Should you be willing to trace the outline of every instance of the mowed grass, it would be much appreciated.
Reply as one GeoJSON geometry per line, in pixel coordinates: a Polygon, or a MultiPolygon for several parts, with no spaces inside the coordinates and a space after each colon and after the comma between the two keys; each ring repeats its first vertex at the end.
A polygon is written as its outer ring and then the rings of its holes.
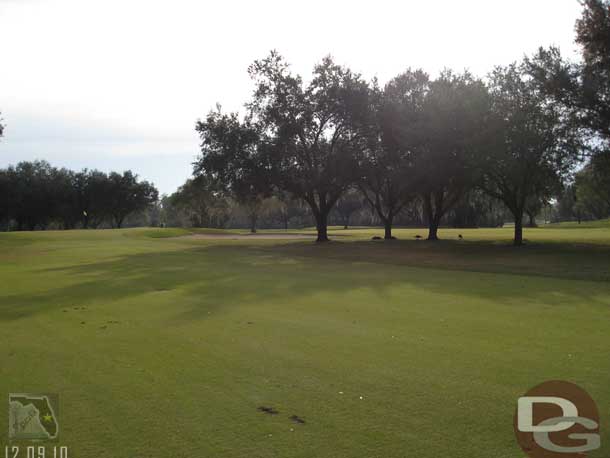
{"type": "MultiPolygon", "coordinates": [[[[597,402],[602,419],[602,450],[592,456],[607,456],[610,451],[610,229],[603,227],[526,229],[527,246],[510,247],[511,229],[442,230],[439,244],[413,239],[422,229],[397,229],[398,241],[370,241],[380,229],[332,229],[333,243],[318,245],[306,240],[207,240],[181,236],[189,231],[151,229],[0,234],[0,392],[52,392],[60,394],[60,443],[69,446],[71,457],[364,457],[523,457],[513,437],[512,420],[517,397],[547,379],[565,379],[583,386],[597,402]],[[271,406],[280,413],[271,416],[256,409],[271,406]],[[290,419],[293,414],[306,421],[303,425],[290,419]]],[[[8,431],[7,415],[0,415],[0,430],[8,431]]]]}

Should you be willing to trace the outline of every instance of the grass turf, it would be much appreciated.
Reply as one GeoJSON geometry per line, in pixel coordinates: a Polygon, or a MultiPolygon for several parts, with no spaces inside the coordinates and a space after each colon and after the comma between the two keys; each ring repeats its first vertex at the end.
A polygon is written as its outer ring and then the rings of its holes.
{"type": "MultiPolygon", "coordinates": [[[[60,437],[73,457],[386,457],[522,457],[511,430],[516,398],[535,385],[548,379],[566,379],[582,385],[598,403],[602,420],[602,451],[591,456],[608,456],[610,406],[608,349],[610,345],[610,231],[604,227],[526,229],[527,247],[510,247],[511,229],[442,230],[440,244],[414,240],[424,230],[396,229],[400,241],[369,241],[380,229],[333,229],[334,243],[318,245],[303,240],[207,240],[175,237],[188,231],[151,229],[0,234],[0,392],[56,392],[61,396],[60,437]],[[256,409],[271,406],[280,413],[272,416],[256,409]],[[290,420],[296,414],[305,424],[290,420]]],[[[0,430],[8,430],[7,417],[0,415],[0,430]]]]}

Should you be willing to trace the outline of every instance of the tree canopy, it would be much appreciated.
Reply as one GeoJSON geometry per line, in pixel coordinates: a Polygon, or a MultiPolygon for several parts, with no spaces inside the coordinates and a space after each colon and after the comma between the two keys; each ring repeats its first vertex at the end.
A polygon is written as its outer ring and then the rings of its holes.
{"type": "Polygon", "coordinates": [[[582,16],[576,23],[576,42],[581,46],[583,61],[579,74],[581,90],[580,99],[584,114],[583,121],[591,128],[610,142],[610,0],[584,0],[583,4],[584,8],[582,16]]]}
{"type": "Polygon", "coordinates": [[[540,48],[537,54],[526,60],[527,71],[531,75],[541,91],[554,98],[557,103],[561,103],[565,109],[571,113],[573,120],[596,137],[597,142],[602,141],[606,149],[610,144],[610,0],[584,0],[582,16],[576,23],[576,42],[580,47],[583,62],[575,63],[563,59],[558,49],[553,47],[546,49],[540,48]]]}
{"type": "Polygon", "coordinates": [[[358,156],[362,153],[365,140],[364,130],[369,116],[369,86],[361,77],[345,67],[335,64],[329,56],[314,68],[311,82],[305,86],[301,77],[292,74],[286,61],[276,52],[272,52],[267,58],[255,61],[248,70],[255,84],[253,98],[248,105],[250,115],[267,137],[273,170],[273,181],[276,186],[308,204],[316,221],[319,242],[328,240],[327,233],[328,215],[339,198],[358,178],[358,156]]]}
{"type": "Polygon", "coordinates": [[[522,242],[522,221],[528,202],[546,196],[555,195],[562,182],[571,170],[583,148],[582,139],[577,128],[566,117],[561,107],[548,98],[528,75],[525,66],[513,64],[507,67],[498,67],[491,76],[489,85],[492,98],[495,130],[485,156],[483,164],[483,174],[480,186],[490,195],[502,201],[514,216],[515,226],[514,242],[519,246],[522,242]]]}
{"type": "Polygon", "coordinates": [[[238,202],[248,209],[251,231],[255,232],[259,213],[263,200],[271,195],[273,174],[270,150],[270,141],[260,127],[248,118],[242,121],[237,113],[223,114],[219,106],[216,111],[210,112],[204,121],[198,121],[196,129],[200,136],[202,153],[195,165],[194,172],[195,176],[204,180],[215,190],[228,193],[238,202]]]}
{"type": "Polygon", "coordinates": [[[409,70],[390,81],[381,92],[374,84],[372,90],[371,117],[372,125],[368,132],[367,143],[360,162],[361,176],[358,185],[366,200],[378,215],[384,226],[384,239],[392,239],[392,227],[394,219],[415,196],[414,153],[408,142],[412,134],[408,132],[418,118],[429,83],[428,77],[424,72],[409,70]]]}
{"type": "Polygon", "coordinates": [[[444,215],[459,202],[467,192],[477,182],[479,154],[484,146],[483,142],[490,109],[490,100],[484,83],[468,73],[456,74],[450,71],[444,71],[437,79],[430,81],[421,103],[421,107],[415,106],[416,113],[413,122],[403,122],[408,132],[402,136],[406,147],[414,153],[415,187],[419,196],[429,227],[428,239],[436,241],[438,228],[444,215]]]}

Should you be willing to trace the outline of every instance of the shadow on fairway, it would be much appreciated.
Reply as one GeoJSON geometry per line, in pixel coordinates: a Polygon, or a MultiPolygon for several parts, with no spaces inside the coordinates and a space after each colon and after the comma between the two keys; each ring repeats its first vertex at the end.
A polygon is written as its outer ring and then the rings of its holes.
{"type": "Polygon", "coordinates": [[[520,247],[515,247],[511,244],[496,241],[484,242],[479,241],[471,242],[464,241],[442,240],[432,242],[423,240],[355,241],[346,243],[338,242],[313,246],[309,244],[297,243],[284,244],[271,247],[273,253],[288,256],[309,257],[347,262],[361,262],[386,265],[420,267],[448,270],[537,276],[589,281],[610,282],[610,246],[587,244],[561,243],[528,243],[520,247]]]}
{"type": "Polygon", "coordinates": [[[204,318],[209,314],[237,304],[260,303],[278,301],[290,306],[291,299],[313,297],[322,293],[345,294],[357,289],[367,289],[382,298],[392,286],[407,285],[438,294],[487,299],[515,306],[520,306],[519,298],[534,299],[550,306],[577,299],[581,303],[608,305],[601,297],[608,297],[610,286],[602,281],[610,279],[607,249],[587,249],[568,247],[531,246],[518,249],[502,245],[444,242],[395,241],[391,242],[337,242],[320,245],[300,242],[266,245],[230,245],[214,244],[202,246],[185,245],[183,250],[128,255],[111,261],[41,270],[40,275],[57,275],[59,279],[69,277],[72,284],[36,293],[0,296],[0,320],[10,320],[54,310],[126,299],[143,300],[170,292],[189,298],[192,305],[182,318],[204,318]],[[596,283],[567,282],[562,279],[592,280],[596,283]]]}

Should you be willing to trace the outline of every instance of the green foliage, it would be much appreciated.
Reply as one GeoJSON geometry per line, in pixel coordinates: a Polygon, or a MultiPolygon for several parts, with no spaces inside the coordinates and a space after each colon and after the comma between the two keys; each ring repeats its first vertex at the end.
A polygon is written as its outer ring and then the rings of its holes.
{"type": "Polygon", "coordinates": [[[505,215],[506,211],[502,203],[484,193],[480,190],[475,188],[471,190],[457,203],[453,209],[448,212],[447,221],[451,227],[465,228],[482,227],[502,227],[505,220],[505,215]]]}
{"type": "Polygon", "coordinates": [[[5,222],[9,228],[13,221],[17,230],[47,229],[51,223],[67,229],[78,227],[97,227],[112,220],[114,224],[120,227],[128,215],[146,209],[157,200],[157,191],[154,186],[145,181],[140,181],[129,171],[119,174],[114,172],[109,175],[96,170],[85,170],[78,172],[53,167],[45,161],[25,162],[0,170],[0,222],[5,222]]]}
{"type": "Polygon", "coordinates": [[[224,227],[229,219],[229,205],[226,198],[222,193],[217,191],[214,186],[210,184],[206,175],[200,175],[195,178],[189,180],[167,199],[164,202],[165,211],[170,211],[170,207],[175,210],[183,212],[193,227],[224,227]]]}
{"type": "Polygon", "coordinates": [[[245,203],[258,200],[271,193],[271,166],[267,152],[267,140],[259,128],[248,119],[241,121],[237,113],[223,114],[219,106],[216,111],[211,111],[204,121],[198,121],[196,129],[200,136],[202,153],[195,165],[194,172],[195,176],[201,176],[206,182],[206,187],[229,193],[240,203],[245,203]]]}
{"type": "Polygon", "coordinates": [[[385,238],[391,238],[392,225],[396,216],[413,200],[415,189],[413,166],[413,150],[404,141],[410,138],[407,132],[417,120],[418,108],[422,105],[429,83],[428,76],[421,71],[408,70],[390,81],[381,92],[374,83],[372,88],[371,119],[371,126],[367,134],[367,143],[359,165],[361,177],[358,182],[358,187],[366,201],[377,214],[385,226],[385,238]]]}
{"type": "Polygon", "coordinates": [[[357,157],[362,152],[365,139],[363,132],[368,120],[369,88],[359,75],[344,67],[337,65],[329,56],[315,66],[311,82],[305,86],[300,76],[293,75],[284,59],[273,51],[267,58],[254,62],[248,71],[255,83],[255,91],[249,107],[252,118],[269,133],[274,173],[274,184],[280,189],[308,203],[317,222],[319,242],[327,240],[326,230],[328,214],[346,189],[358,179],[357,157]]]}
{"type": "Polygon", "coordinates": [[[5,212],[5,217],[16,220],[18,229],[27,229],[32,230],[37,227],[44,228],[49,224],[55,213],[58,202],[56,196],[62,184],[55,179],[60,175],[45,161],[37,161],[33,162],[22,162],[13,167],[9,167],[3,171],[5,187],[8,192],[3,197],[5,212]]]}
{"type": "Polygon", "coordinates": [[[574,184],[570,184],[557,196],[556,210],[560,221],[570,221],[576,219],[579,223],[586,217],[586,211],[581,202],[577,199],[576,187],[574,184]]]}
{"type": "Polygon", "coordinates": [[[115,172],[111,172],[108,177],[109,187],[109,192],[108,196],[111,203],[109,208],[109,212],[113,219],[113,222],[116,227],[120,228],[128,215],[136,211],[147,207],[158,200],[158,192],[154,186],[146,181],[139,181],[137,176],[130,171],[126,171],[121,174],[115,172]]]}
{"type": "Polygon", "coordinates": [[[556,193],[562,182],[572,169],[583,146],[579,130],[565,118],[565,114],[560,104],[556,103],[542,91],[534,80],[528,77],[527,63],[518,66],[514,64],[504,68],[497,68],[490,76],[490,89],[492,97],[495,127],[483,165],[483,178],[480,185],[485,192],[502,201],[511,212],[515,220],[515,244],[520,244],[522,240],[521,230],[523,214],[529,206],[538,204],[556,193]]]}
{"type": "Polygon", "coordinates": [[[407,143],[415,152],[415,185],[429,225],[429,239],[436,240],[436,232],[442,218],[477,182],[479,167],[479,156],[487,145],[482,144],[486,131],[491,105],[487,89],[481,80],[474,78],[470,73],[456,74],[445,70],[437,79],[431,82],[422,104],[420,117],[409,128],[411,129],[407,143]]]}
{"type": "Polygon", "coordinates": [[[589,127],[610,141],[610,2],[606,0],[584,0],[583,5],[583,16],[576,22],[577,43],[581,46],[584,63],[581,68],[580,82],[582,86],[581,101],[585,111],[584,120],[589,127]]]}
{"type": "Polygon", "coordinates": [[[575,185],[576,189],[576,196],[582,207],[596,219],[606,218],[610,213],[610,152],[605,152],[594,156],[590,163],[581,171],[576,175],[575,185]]]}
{"type": "Polygon", "coordinates": [[[309,212],[306,204],[294,198],[290,193],[283,191],[276,191],[275,195],[269,200],[268,215],[272,221],[275,220],[280,222],[284,229],[288,229],[291,223],[301,228],[306,220],[308,226],[311,220],[309,212]]]}
{"type": "Polygon", "coordinates": [[[574,63],[564,60],[557,48],[541,49],[531,58],[526,60],[527,69],[541,91],[554,98],[556,102],[561,103],[570,117],[570,121],[584,129],[593,139],[591,146],[594,150],[601,140],[607,148],[610,144],[610,2],[606,0],[584,0],[582,16],[576,23],[576,41],[581,47],[582,63],[574,63]]]}
{"type": "Polygon", "coordinates": [[[362,209],[363,205],[363,199],[361,194],[354,189],[348,191],[339,198],[335,206],[334,211],[339,218],[345,229],[347,229],[350,223],[350,217],[358,210],[362,209]]]}

